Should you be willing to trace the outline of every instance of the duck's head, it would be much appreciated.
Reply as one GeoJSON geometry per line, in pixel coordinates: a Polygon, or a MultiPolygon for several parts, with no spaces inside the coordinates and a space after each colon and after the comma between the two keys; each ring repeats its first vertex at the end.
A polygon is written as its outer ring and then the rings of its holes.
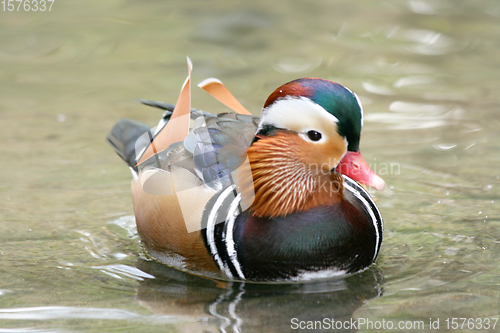
{"type": "MultiPolygon", "coordinates": [[[[359,151],[360,136],[363,124],[363,110],[360,102],[355,93],[339,84],[327,80],[314,78],[304,78],[289,82],[276,89],[266,100],[255,139],[272,136],[282,133],[294,134],[293,142],[299,144],[302,163],[315,166],[323,172],[328,172],[333,169],[365,185],[381,190],[385,189],[385,182],[371,170],[359,151]]],[[[291,142],[290,149],[294,149],[291,142]]]]}

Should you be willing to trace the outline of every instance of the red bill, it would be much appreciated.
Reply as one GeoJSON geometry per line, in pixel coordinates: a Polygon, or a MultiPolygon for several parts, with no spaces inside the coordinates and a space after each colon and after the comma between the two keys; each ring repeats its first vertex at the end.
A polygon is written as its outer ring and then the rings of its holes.
{"type": "Polygon", "coordinates": [[[372,171],[367,163],[362,156],[359,151],[357,152],[348,151],[339,164],[336,169],[337,171],[362,184],[368,186],[372,187],[380,191],[384,190],[386,185],[384,180],[379,176],[372,171]]]}

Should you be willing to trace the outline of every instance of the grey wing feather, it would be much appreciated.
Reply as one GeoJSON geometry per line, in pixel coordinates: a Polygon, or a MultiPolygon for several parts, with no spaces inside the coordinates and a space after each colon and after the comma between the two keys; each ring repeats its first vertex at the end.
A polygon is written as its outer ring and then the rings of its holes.
{"type": "MultiPolygon", "coordinates": [[[[143,151],[150,143],[150,139],[143,134],[151,130],[149,126],[132,120],[124,119],[118,122],[107,137],[107,141],[130,167],[137,171],[149,167],[155,167],[170,171],[173,166],[179,166],[202,179],[204,183],[215,189],[224,188],[232,184],[231,173],[239,167],[246,159],[245,152],[252,142],[259,123],[259,118],[254,116],[231,113],[224,113],[216,116],[196,109],[191,109],[191,118],[195,120],[195,127],[184,141],[173,144],[165,150],[153,156],[136,168],[138,150],[143,151]]],[[[146,100],[138,100],[144,104],[165,110],[162,122],[167,123],[176,105],[146,100]]]]}
{"type": "Polygon", "coordinates": [[[246,159],[245,151],[250,145],[257,129],[258,117],[229,113],[225,114],[220,114],[215,118],[205,119],[205,126],[194,129],[192,133],[194,143],[193,160],[197,171],[207,185],[217,189],[224,188],[232,184],[231,176],[231,172],[238,168],[246,159]]]}

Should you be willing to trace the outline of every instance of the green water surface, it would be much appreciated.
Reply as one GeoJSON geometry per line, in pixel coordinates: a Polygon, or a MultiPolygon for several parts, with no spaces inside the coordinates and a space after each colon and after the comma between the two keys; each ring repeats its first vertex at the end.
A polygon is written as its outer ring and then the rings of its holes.
{"type": "MultiPolygon", "coordinates": [[[[476,325],[500,317],[500,9],[499,1],[466,0],[354,1],[137,1],[117,0],[91,1],[55,0],[50,11],[14,11],[0,10],[0,332],[294,332],[294,322],[320,321],[368,319],[375,323],[393,323],[392,332],[471,332],[500,330],[476,325]],[[388,190],[373,193],[385,221],[384,242],[376,265],[361,274],[344,279],[307,284],[285,285],[228,284],[194,277],[144,259],[135,228],[130,191],[130,172],[103,140],[118,118],[131,118],[155,125],[162,113],[135,102],[138,98],[175,102],[186,75],[186,55],[194,61],[193,84],[209,77],[219,77],[248,109],[258,115],[267,95],[282,83],[301,77],[322,77],[346,85],[360,96],[366,114],[360,150],[371,165],[387,182],[388,190]],[[472,326],[449,327],[453,318],[473,318],[476,324],[472,326]],[[418,330],[409,325],[426,324],[418,330]]],[[[194,85],[192,106],[216,113],[228,110],[194,85]]],[[[339,331],[385,331],[374,327],[363,326],[339,331]]]]}

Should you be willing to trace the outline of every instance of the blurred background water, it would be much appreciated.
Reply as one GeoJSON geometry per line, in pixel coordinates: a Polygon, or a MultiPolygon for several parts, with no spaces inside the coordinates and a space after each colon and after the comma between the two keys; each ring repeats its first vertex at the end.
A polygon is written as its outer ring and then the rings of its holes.
{"type": "MultiPolygon", "coordinates": [[[[372,321],[423,321],[426,325],[418,331],[431,331],[429,320],[440,319],[439,330],[447,331],[446,318],[500,318],[500,93],[500,3],[494,0],[280,1],[138,1],[116,0],[91,1],[55,0],[50,11],[9,11],[0,5],[0,228],[0,332],[292,332],[292,319],[307,320],[366,318],[372,321]],[[135,102],[138,98],[175,102],[186,75],[186,55],[194,61],[193,83],[218,76],[250,111],[258,115],[267,95],[284,82],[304,76],[322,77],[346,85],[360,96],[366,113],[361,148],[366,159],[390,186],[386,191],[373,193],[385,221],[385,237],[379,260],[370,270],[346,279],[307,284],[277,285],[228,284],[194,277],[144,259],[136,232],[130,193],[130,172],[103,140],[116,120],[127,117],[155,125],[161,113],[135,102]]],[[[204,92],[194,87],[192,106],[214,113],[228,111],[204,92]]],[[[364,326],[360,331],[381,331],[364,326]]],[[[465,327],[456,331],[482,331],[465,327]]]]}

